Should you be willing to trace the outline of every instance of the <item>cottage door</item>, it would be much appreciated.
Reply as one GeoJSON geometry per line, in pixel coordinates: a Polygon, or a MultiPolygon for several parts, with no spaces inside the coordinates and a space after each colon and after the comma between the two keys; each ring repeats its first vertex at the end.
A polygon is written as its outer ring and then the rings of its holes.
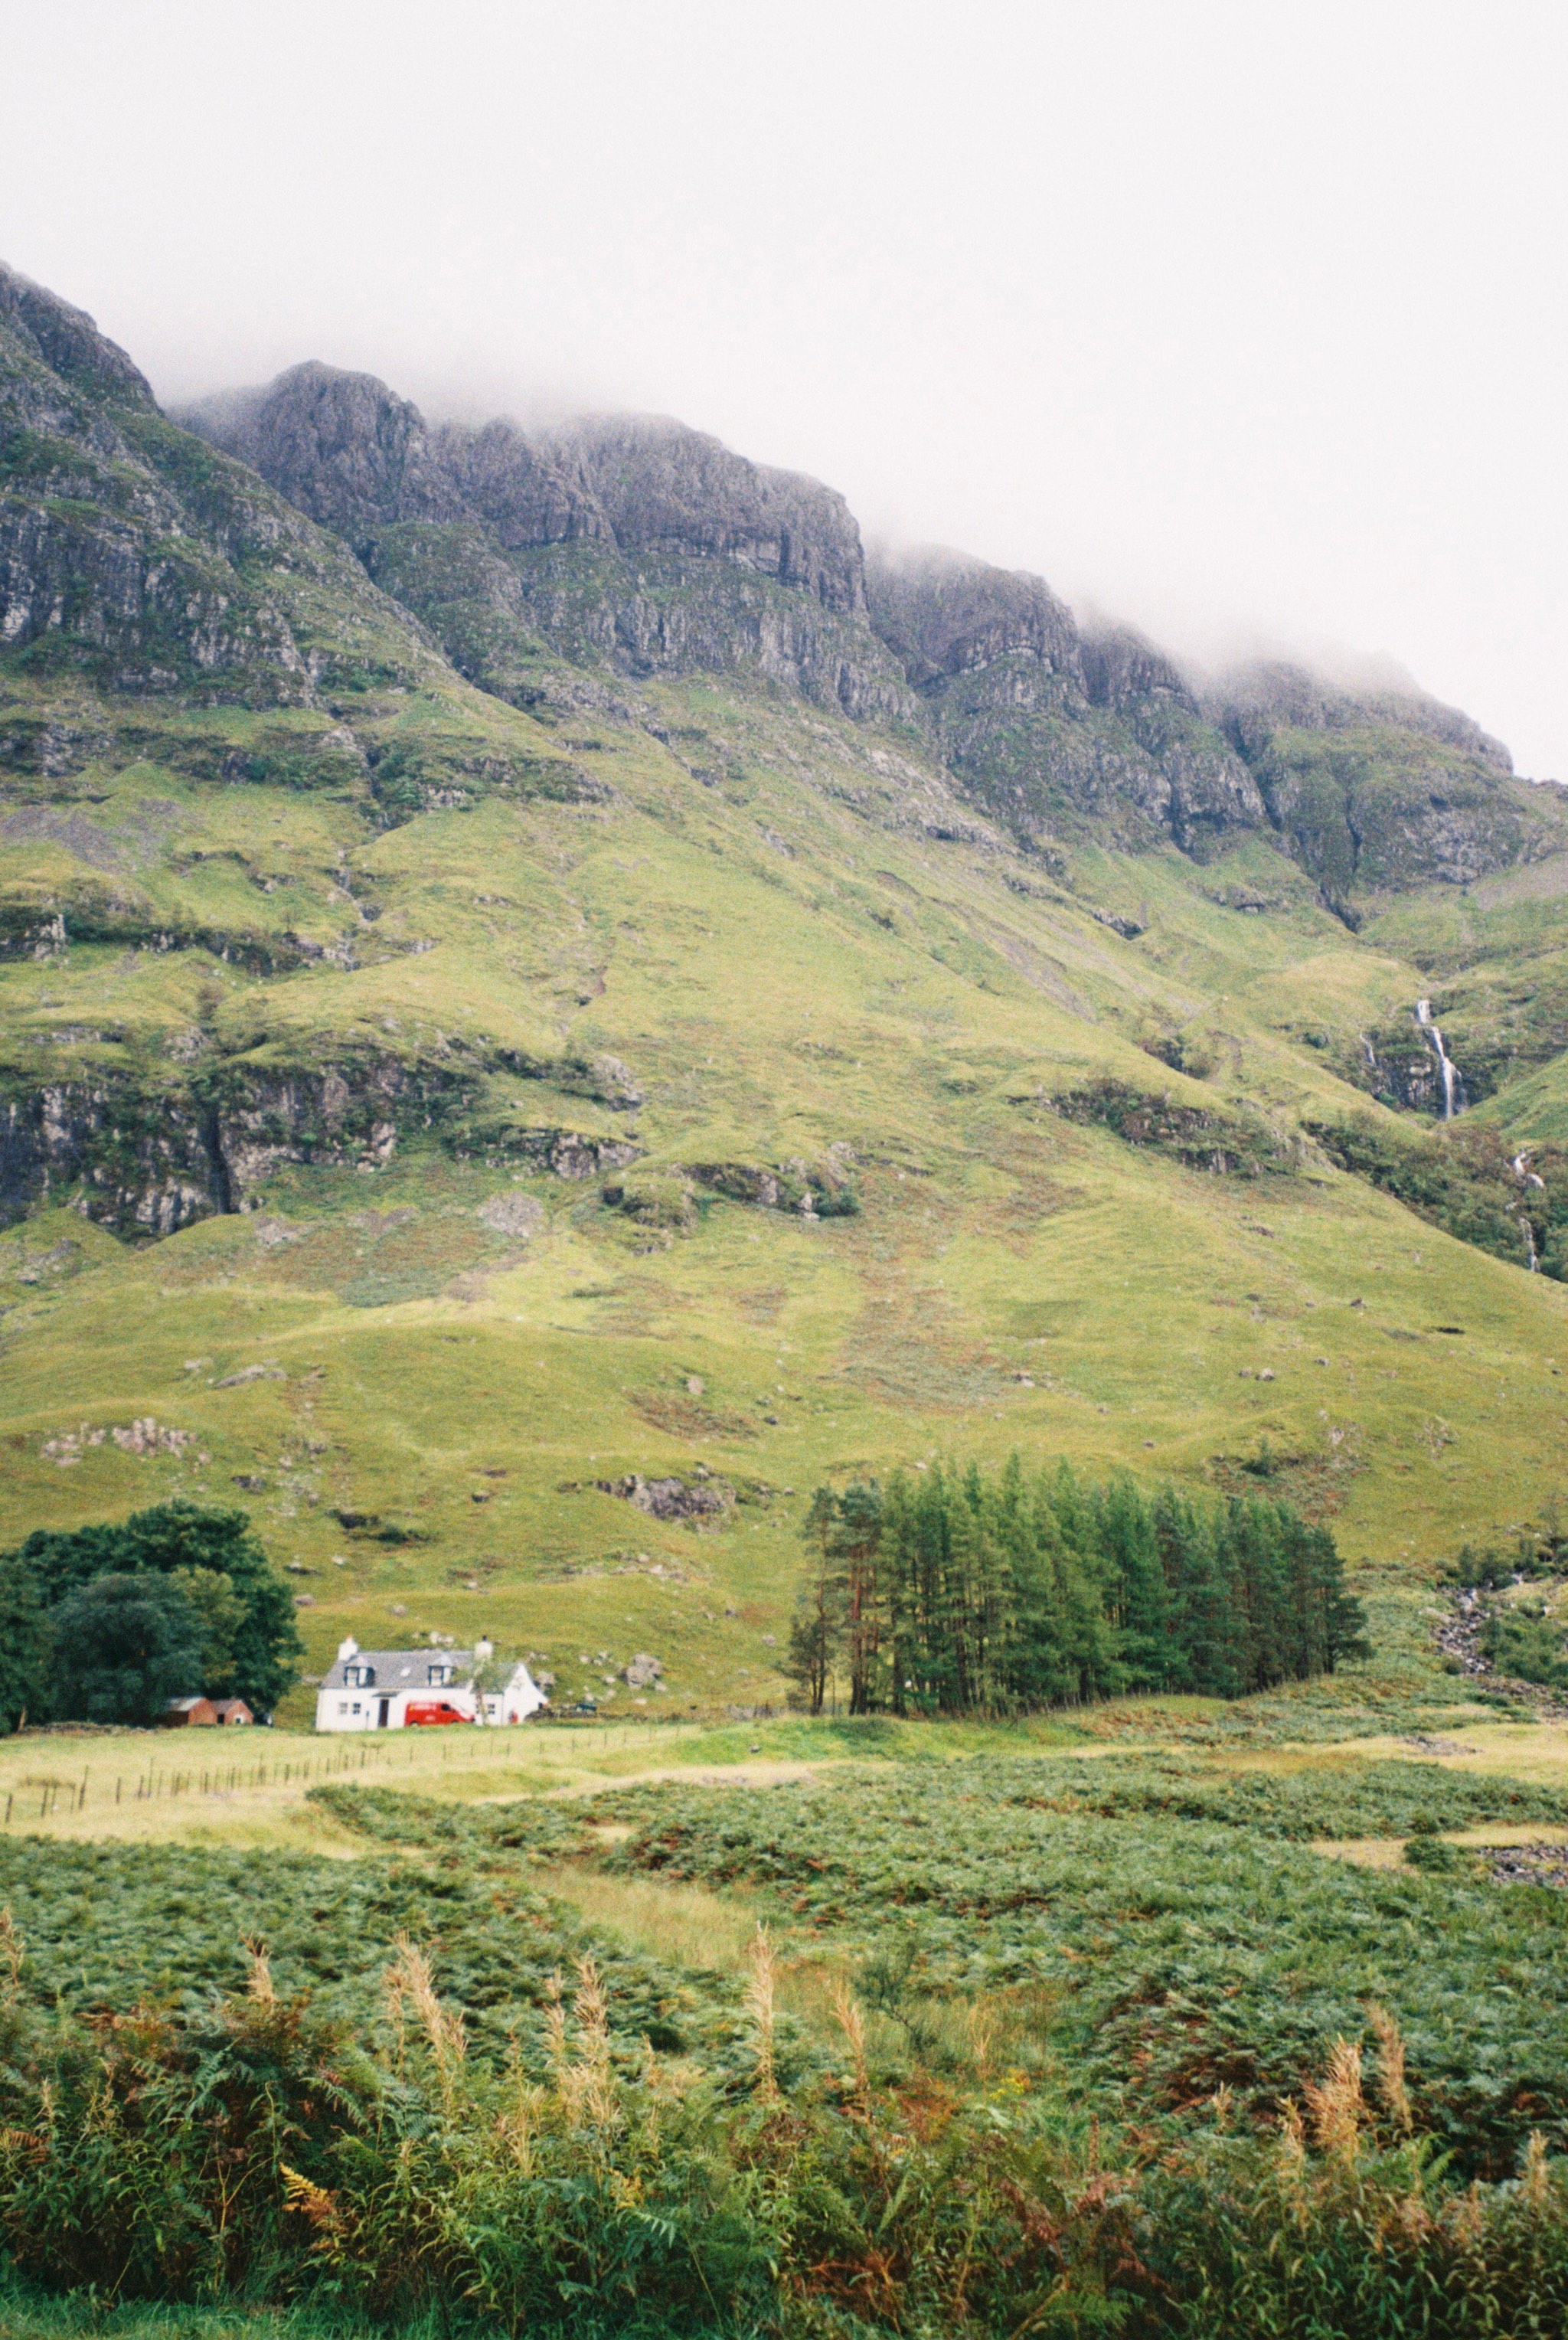
{"type": "Polygon", "coordinates": [[[388,1728],[390,1712],[390,1699],[382,1696],[378,1702],[377,1728],[388,1728]]]}

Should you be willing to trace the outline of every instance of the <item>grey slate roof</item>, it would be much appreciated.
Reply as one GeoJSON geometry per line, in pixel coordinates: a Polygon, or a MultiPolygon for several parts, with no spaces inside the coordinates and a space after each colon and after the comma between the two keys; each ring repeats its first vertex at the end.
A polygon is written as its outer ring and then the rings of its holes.
{"type": "Polygon", "coordinates": [[[373,1669],[373,1682],[369,1686],[379,1694],[430,1687],[430,1669],[433,1666],[451,1667],[450,1687],[458,1688],[471,1684],[474,1670],[473,1651],[426,1647],[422,1649],[377,1651],[362,1650],[348,1660],[336,1659],[323,1679],[321,1688],[330,1691],[352,1687],[345,1682],[345,1665],[373,1669]]]}

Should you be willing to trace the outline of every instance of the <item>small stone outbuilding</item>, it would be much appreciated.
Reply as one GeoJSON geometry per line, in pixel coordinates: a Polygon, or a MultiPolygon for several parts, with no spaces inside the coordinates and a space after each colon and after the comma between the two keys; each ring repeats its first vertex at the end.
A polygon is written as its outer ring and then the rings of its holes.
{"type": "Polygon", "coordinates": [[[166,1727],[213,1726],[221,1720],[215,1703],[201,1694],[168,1700],[163,1712],[162,1722],[166,1727]]]}

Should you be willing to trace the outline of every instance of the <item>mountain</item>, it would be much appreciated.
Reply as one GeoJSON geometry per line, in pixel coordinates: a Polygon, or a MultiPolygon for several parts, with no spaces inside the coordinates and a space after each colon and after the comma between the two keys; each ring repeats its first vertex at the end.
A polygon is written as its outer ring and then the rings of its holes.
{"type": "Polygon", "coordinates": [[[711,439],[664,418],[597,417],[531,441],[512,423],[432,431],[415,408],[372,378],[308,363],[268,384],[184,410],[186,427],[253,466],[298,509],[346,538],[381,584],[427,620],[457,666],[482,687],[528,705],[530,660],[544,650],[637,677],[700,671],[757,673],[856,719],[907,727],[974,803],[1024,845],[1047,854],[1062,840],[1176,846],[1205,860],[1252,832],[1266,836],[1299,862],[1342,917],[1361,897],[1434,880],[1462,884],[1561,846],[1563,795],[1513,783],[1509,753],[1465,717],[1406,687],[1349,693],[1289,664],[1260,664],[1196,689],[1161,651],[1126,628],[1084,631],[1044,580],[938,549],[867,560],[844,500],[814,481],[749,463],[711,439]]]}
{"type": "Polygon", "coordinates": [[[1556,1482],[1568,1262],[1568,868],[1562,791],[1526,782],[1469,719],[1396,681],[1349,686],[1285,664],[1199,678],[1130,630],[1081,623],[1043,580],[943,550],[868,554],[842,497],[663,418],[592,417],[551,433],[432,424],[381,382],[316,364],[169,416],[127,356],[55,294],[0,272],[0,1433],[10,1441],[0,1534],[119,1513],[175,1489],[242,1501],[298,1584],[317,1669],[346,1628],[374,1646],[433,1629],[531,1650],[574,1689],[656,1651],[662,1706],[775,1700],[804,1499],[820,1473],[1011,1449],[1233,1487],[1271,1483],[1332,1516],[1351,1554],[1412,1587],[1450,1549],[1547,1501],[1556,1482]],[[1468,1109],[1444,1125],[1444,1049],[1468,1109]]]}

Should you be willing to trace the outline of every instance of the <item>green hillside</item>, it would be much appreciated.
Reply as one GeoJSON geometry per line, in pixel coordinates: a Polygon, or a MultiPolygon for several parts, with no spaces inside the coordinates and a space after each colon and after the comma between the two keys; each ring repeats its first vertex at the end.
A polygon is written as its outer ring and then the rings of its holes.
{"type": "Polygon", "coordinates": [[[1429,1110],[1379,1102],[1368,1055],[1431,1062],[1412,1011],[1430,996],[1478,1119],[1514,1145],[1568,1139],[1562,809],[1410,706],[1254,736],[1235,712],[1182,708],[1177,746],[1148,746],[1156,686],[1117,712],[1084,692],[998,743],[968,702],[934,717],[861,609],[715,552],[655,553],[567,535],[521,554],[462,518],[394,519],[395,540],[322,528],[241,461],[173,425],[18,279],[4,279],[5,546],[28,604],[0,657],[0,1543],[186,1493],[243,1502],[275,1560],[296,1572],[312,1672],[349,1629],[370,1645],[480,1631],[548,1660],[563,1690],[598,1689],[640,1649],[665,1662],[651,1708],[775,1702],[806,1497],[823,1475],[1008,1451],[1203,1484],[1269,1484],[1332,1522],[1348,1556],[1417,1589],[1454,1549],[1545,1507],[1561,1486],[1568,1289],[1436,1225],[1337,1163],[1323,1130],[1365,1122],[1398,1153],[1435,1126],[1429,1110]],[[1176,835],[1164,813],[1050,815],[1116,728],[1165,787],[1201,729],[1207,785],[1289,804],[1176,835]],[[620,595],[660,599],[663,642],[731,626],[724,661],[630,652],[595,616],[620,595]],[[1376,856],[1345,858],[1335,807],[1376,802],[1376,856]],[[480,582],[454,591],[452,541],[461,530],[480,582]],[[1063,724],[1077,726],[1067,761],[1039,761],[1063,724]],[[1037,776],[1009,796],[1004,749],[1037,776]]]}

